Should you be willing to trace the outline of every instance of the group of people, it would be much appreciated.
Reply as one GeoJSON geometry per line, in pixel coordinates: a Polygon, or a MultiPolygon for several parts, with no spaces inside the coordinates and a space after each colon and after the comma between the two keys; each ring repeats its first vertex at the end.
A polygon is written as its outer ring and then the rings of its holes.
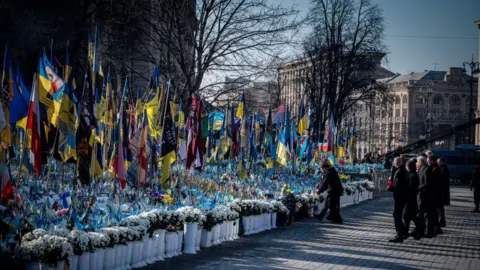
{"type": "Polygon", "coordinates": [[[388,184],[388,190],[393,192],[394,204],[394,211],[393,213],[396,235],[390,242],[402,243],[406,238],[413,237],[418,240],[424,237],[431,238],[443,233],[441,228],[446,226],[444,206],[450,205],[450,173],[448,167],[442,158],[437,158],[430,150],[424,154],[406,161],[403,156],[395,158],[388,184]],[[416,227],[411,231],[409,231],[412,221],[416,227]]]}

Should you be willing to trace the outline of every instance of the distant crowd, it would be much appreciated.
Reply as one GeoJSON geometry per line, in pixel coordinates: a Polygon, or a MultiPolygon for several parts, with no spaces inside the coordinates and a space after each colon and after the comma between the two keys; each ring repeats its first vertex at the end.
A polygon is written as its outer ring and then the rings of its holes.
{"type": "MultiPolygon", "coordinates": [[[[393,192],[394,204],[394,209],[393,213],[396,235],[390,242],[400,243],[412,236],[416,241],[424,237],[431,238],[443,233],[442,227],[446,227],[445,211],[444,207],[450,205],[450,172],[448,167],[444,160],[433,155],[431,151],[427,151],[426,153],[415,158],[407,160],[402,156],[395,158],[391,170],[391,175],[387,185],[389,191],[393,192]],[[410,231],[410,226],[412,222],[416,226],[410,231]]],[[[479,213],[480,185],[480,166],[477,166],[476,172],[472,176],[471,188],[474,192],[475,208],[472,212],[479,213]]]]}

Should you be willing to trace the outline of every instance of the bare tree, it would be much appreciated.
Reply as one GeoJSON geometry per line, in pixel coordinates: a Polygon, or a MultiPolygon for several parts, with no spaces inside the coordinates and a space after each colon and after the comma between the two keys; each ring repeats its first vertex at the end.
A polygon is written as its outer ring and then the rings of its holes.
{"type": "Polygon", "coordinates": [[[304,47],[305,60],[309,65],[306,83],[306,93],[314,106],[315,118],[313,129],[313,134],[319,139],[320,133],[332,113],[336,124],[340,124],[345,113],[359,100],[371,99],[373,95],[378,95],[386,88],[375,86],[375,71],[384,55],[385,47],[382,41],[384,28],[384,21],[381,9],[369,0],[312,0],[313,6],[309,15],[309,20],[313,27],[312,33],[305,38],[304,47]]]}
{"type": "MultiPolygon", "coordinates": [[[[216,87],[223,83],[224,75],[231,75],[235,77],[249,78],[259,76],[268,70],[270,66],[271,59],[277,56],[286,45],[290,44],[300,22],[296,18],[297,12],[294,7],[285,8],[280,4],[274,4],[270,1],[264,0],[151,0],[135,1],[135,9],[130,14],[135,18],[128,27],[141,37],[134,41],[135,45],[130,48],[132,52],[127,56],[136,58],[132,62],[141,61],[153,63],[160,61],[162,72],[170,79],[181,96],[185,99],[186,107],[191,103],[191,93],[200,92],[206,99],[214,99],[218,97],[222,88],[216,87]],[[219,74],[222,81],[205,79],[219,74]]],[[[123,0],[125,6],[133,0],[123,0]]],[[[125,68],[133,70],[133,66],[128,67],[128,60],[125,68]]]]}

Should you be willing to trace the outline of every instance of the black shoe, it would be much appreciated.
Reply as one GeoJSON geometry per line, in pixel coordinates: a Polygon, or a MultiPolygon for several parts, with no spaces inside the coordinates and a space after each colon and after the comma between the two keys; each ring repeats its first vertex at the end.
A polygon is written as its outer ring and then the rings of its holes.
{"type": "Polygon", "coordinates": [[[478,209],[474,209],[474,210],[470,212],[474,213],[480,213],[480,210],[478,209]]]}
{"type": "Polygon", "coordinates": [[[332,223],[337,224],[343,224],[343,220],[339,219],[340,220],[331,220],[332,223]]]}
{"type": "Polygon", "coordinates": [[[414,236],[415,241],[416,240],[419,240],[425,236],[421,234],[418,234],[414,236]]]}
{"type": "Polygon", "coordinates": [[[410,236],[414,237],[418,234],[417,231],[414,230],[410,232],[409,235],[410,236]]]}
{"type": "Polygon", "coordinates": [[[410,236],[410,234],[408,233],[406,233],[402,235],[403,240],[405,240],[409,238],[410,236]]]}
{"type": "Polygon", "coordinates": [[[402,237],[397,235],[395,238],[389,240],[389,242],[396,243],[403,243],[403,239],[402,237]]]}
{"type": "Polygon", "coordinates": [[[438,235],[440,235],[444,233],[442,229],[439,227],[437,228],[435,233],[438,235]]]}
{"type": "Polygon", "coordinates": [[[434,238],[435,236],[435,234],[433,233],[429,233],[424,237],[429,238],[434,238]]]}
{"type": "Polygon", "coordinates": [[[439,222],[441,223],[439,224],[441,228],[442,227],[446,227],[446,221],[444,220],[439,222]]]}

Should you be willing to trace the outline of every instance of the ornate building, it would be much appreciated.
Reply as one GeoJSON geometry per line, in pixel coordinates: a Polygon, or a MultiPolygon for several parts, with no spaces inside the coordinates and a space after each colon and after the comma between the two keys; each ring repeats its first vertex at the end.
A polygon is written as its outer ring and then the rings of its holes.
{"type": "MultiPolygon", "coordinates": [[[[470,105],[470,88],[462,68],[451,68],[447,71],[432,71],[414,72],[383,79],[376,81],[387,86],[393,98],[387,102],[360,102],[355,107],[351,119],[357,129],[357,157],[362,158],[367,152],[384,152],[423,139],[459,124],[467,122],[470,105]]],[[[454,149],[455,145],[466,143],[469,135],[467,131],[441,141],[436,141],[429,145],[431,149],[454,149]]],[[[474,91],[473,102],[473,108],[477,108],[477,100],[478,94],[474,91]]]]}
{"type": "MultiPolygon", "coordinates": [[[[307,98],[305,94],[305,88],[307,81],[307,73],[310,71],[312,63],[309,58],[303,58],[285,63],[278,68],[280,95],[280,104],[288,105],[293,115],[297,115],[299,109],[301,98],[303,98],[305,103],[307,102],[307,98]]],[[[373,55],[376,67],[373,73],[373,79],[378,79],[390,77],[394,75],[394,73],[381,66],[381,62],[385,55],[385,54],[380,53],[373,55]]]]}

